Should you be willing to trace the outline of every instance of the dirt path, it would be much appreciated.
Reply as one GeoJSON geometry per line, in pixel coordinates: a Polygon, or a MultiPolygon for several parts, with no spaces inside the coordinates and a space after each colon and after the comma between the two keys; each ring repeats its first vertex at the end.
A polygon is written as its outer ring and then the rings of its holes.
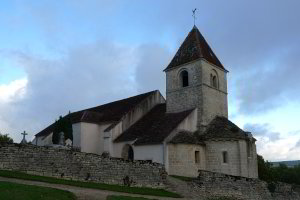
{"type": "MultiPolygon", "coordinates": [[[[166,200],[174,200],[175,198],[156,197],[154,196],[140,195],[124,193],[116,192],[101,190],[84,188],[72,186],[57,184],[53,184],[41,182],[17,179],[0,177],[0,181],[12,182],[17,183],[29,185],[33,185],[47,187],[65,190],[69,191],[73,193],[77,196],[78,200],[106,200],[107,195],[120,195],[136,197],[143,197],[151,199],[166,200]]],[[[184,200],[183,198],[180,200],[184,200]]]]}

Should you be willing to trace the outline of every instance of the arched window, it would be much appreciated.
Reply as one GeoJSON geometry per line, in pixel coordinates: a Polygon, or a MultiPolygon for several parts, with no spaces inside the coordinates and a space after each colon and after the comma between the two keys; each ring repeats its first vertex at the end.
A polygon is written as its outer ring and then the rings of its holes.
{"type": "Polygon", "coordinates": [[[189,86],[188,74],[189,73],[185,70],[181,72],[180,75],[181,79],[181,83],[182,87],[186,87],[189,86]]]}
{"type": "Polygon", "coordinates": [[[215,70],[214,69],[210,75],[210,85],[213,87],[218,89],[219,87],[218,76],[215,70]]]}
{"type": "Polygon", "coordinates": [[[217,80],[216,76],[213,76],[212,81],[213,87],[217,88],[217,80]]]}

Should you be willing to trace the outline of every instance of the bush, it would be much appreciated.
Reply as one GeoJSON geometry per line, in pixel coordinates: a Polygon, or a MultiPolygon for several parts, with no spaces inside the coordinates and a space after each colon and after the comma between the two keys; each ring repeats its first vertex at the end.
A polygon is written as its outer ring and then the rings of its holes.
{"type": "Polygon", "coordinates": [[[12,138],[7,135],[9,134],[1,134],[0,132],[0,143],[13,143],[13,139],[12,138]]]}

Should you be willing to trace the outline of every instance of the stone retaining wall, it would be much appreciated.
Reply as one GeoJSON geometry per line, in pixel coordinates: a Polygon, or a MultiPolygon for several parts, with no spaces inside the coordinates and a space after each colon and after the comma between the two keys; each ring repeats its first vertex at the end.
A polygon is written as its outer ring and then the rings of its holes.
{"type": "Polygon", "coordinates": [[[30,174],[61,178],[71,180],[88,181],[112,184],[124,184],[124,179],[128,181],[133,185],[138,186],[157,187],[161,187],[164,185],[164,181],[167,175],[164,168],[161,164],[146,162],[148,161],[135,161],[131,162],[116,158],[107,158],[98,155],[51,147],[40,147],[32,145],[6,144],[0,144],[0,169],[21,171],[30,174]]]}
{"type": "Polygon", "coordinates": [[[206,171],[199,171],[199,177],[189,183],[190,187],[192,191],[190,192],[205,198],[220,197],[233,197],[234,199],[253,200],[281,200],[285,199],[290,200],[300,200],[300,194],[296,191],[292,185],[283,183],[275,183],[275,191],[272,193],[269,191],[267,183],[258,179],[247,178],[236,176],[232,176],[219,173],[210,172],[206,171]]]}

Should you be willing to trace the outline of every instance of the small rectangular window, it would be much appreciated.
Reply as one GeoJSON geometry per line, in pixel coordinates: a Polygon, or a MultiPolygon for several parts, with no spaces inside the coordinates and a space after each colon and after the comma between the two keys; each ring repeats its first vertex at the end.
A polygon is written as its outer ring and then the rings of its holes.
{"type": "Polygon", "coordinates": [[[223,159],[223,163],[228,163],[228,155],[227,151],[223,151],[222,154],[223,159]]]}
{"type": "Polygon", "coordinates": [[[200,163],[200,152],[199,151],[195,151],[195,163],[200,163]]]}

